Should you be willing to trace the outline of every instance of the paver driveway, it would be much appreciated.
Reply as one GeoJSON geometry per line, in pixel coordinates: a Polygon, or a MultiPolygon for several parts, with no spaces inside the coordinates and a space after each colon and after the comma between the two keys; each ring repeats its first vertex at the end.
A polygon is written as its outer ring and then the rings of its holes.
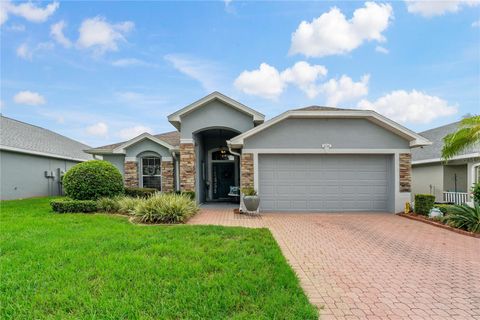
{"type": "Polygon", "coordinates": [[[278,242],[285,256],[296,272],[311,302],[322,308],[320,319],[480,319],[480,240],[390,214],[364,213],[340,214],[300,214],[270,213],[257,218],[233,214],[231,209],[220,209],[208,208],[203,210],[188,223],[195,224],[213,224],[230,226],[263,227],[269,228],[278,242]]]}

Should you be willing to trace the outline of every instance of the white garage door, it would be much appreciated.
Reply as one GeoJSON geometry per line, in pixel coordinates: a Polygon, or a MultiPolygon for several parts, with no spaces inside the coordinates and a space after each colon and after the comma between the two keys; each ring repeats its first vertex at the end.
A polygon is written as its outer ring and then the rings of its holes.
{"type": "Polygon", "coordinates": [[[261,209],[269,211],[320,211],[324,212],[335,211],[388,211],[388,202],[392,187],[391,178],[391,164],[393,157],[385,155],[270,155],[259,155],[259,190],[261,198],[261,209]]]}

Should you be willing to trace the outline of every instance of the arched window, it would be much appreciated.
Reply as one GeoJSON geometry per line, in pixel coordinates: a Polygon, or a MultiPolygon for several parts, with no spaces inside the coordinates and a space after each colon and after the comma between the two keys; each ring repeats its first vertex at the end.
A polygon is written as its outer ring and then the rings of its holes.
{"type": "Polygon", "coordinates": [[[141,162],[142,168],[141,173],[142,187],[147,188],[153,188],[161,190],[161,157],[146,155],[141,158],[141,162]]]}

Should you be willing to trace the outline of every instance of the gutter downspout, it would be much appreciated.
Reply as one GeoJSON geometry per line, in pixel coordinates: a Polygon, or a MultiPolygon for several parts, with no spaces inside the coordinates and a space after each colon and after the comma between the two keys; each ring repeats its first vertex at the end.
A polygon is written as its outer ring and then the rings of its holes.
{"type": "Polygon", "coordinates": [[[176,154],[175,151],[171,151],[172,156],[175,161],[175,187],[176,191],[180,191],[180,180],[179,163],[179,159],[176,154]]]}

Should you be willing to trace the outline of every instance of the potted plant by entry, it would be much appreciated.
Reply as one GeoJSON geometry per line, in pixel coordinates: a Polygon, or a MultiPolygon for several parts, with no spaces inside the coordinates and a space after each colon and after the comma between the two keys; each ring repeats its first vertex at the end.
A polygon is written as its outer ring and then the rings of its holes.
{"type": "Polygon", "coordinates": [[[257,210],[259,206],[260,202],[260,198],[254,188],[249,187],[247,188],[242,188],[243,200],[244,205],[247,210],[252,212],[257,210]]]}

